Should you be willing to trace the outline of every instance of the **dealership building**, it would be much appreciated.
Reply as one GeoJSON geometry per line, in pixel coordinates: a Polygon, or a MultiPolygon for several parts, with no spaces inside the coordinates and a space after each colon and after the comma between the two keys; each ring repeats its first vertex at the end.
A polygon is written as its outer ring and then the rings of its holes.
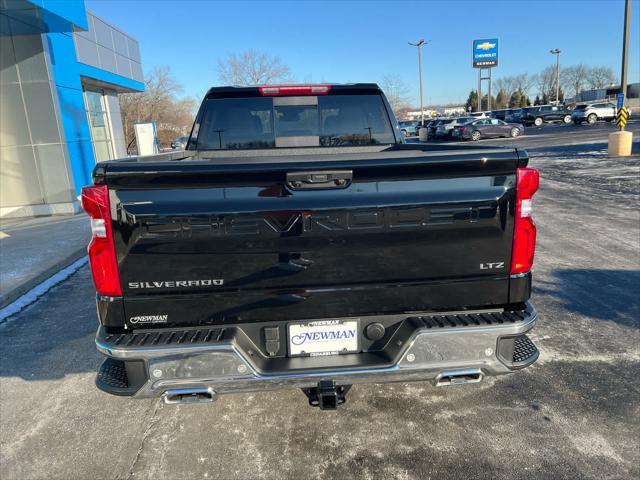
{"type": "Polygon", "coordinates": [[[83,0],[0,0],[0,217],[13,217],[73,213],[79,210],[78,196],[81,188],[91,182],[91,172],[96,162],[124,156],[126,147],[117,94],[144,91],[139,45],[135,39],[96,16],[86,11],[83,0]]]}

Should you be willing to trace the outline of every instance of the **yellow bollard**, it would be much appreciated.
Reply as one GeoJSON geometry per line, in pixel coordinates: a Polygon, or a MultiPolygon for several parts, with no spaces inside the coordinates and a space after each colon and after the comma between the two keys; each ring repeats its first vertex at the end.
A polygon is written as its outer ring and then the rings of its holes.
{"type": "Polygon", "coordinates": [[[633,136],[632,132],[628,131],[620,131],[609,134],[608,139],[608,156],[630,156],[632,151],[632,144],[633,136]]]}

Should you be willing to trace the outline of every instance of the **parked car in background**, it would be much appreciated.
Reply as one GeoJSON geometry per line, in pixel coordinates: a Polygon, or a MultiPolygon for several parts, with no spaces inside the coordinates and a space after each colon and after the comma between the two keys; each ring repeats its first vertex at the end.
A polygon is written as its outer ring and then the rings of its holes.
{"type": "Polygon", "coordinates": [[[504,119],[502,119],[506,122],[519,123],[521,123],[522,115],[522,108],[517,108],[519,109],[509,109],[505,115],[504,119]]]}
{"type": "Polygon", "coordinates": [[[443,119],[437,118],[438,119],[431,120],[426,127],[428,130],[427,134],[428,138],[436,138],[437,128],[440,124],[446,120],[447,119],[443,119]]]}
{"type": "Polygon", "coordinates": [[[501,110],[496,110],[491,112],[490,117],[492,118],[496,118],[504,121],[508,121],[506,119],[507,115],[509,115],[517,109],[503,109],[501,110]]]}
{"type": "Polygon", "coordinates": [[[484,118],[489,116],[491,112],[487,111],[482,111],[484,112],[475,112],[469,113],[469,115],[467,116],[473,117],[484,118]]]}
{"type": "Polygon", "coordinates": [[[419,121],[400,121],[399,124],[402,133],[405,137],[414,136],[418,135],[418,131],[419,121]]]}
{"type": "Polygon", "coordinates": [[[514,138],[524,134],[524,128],[522,124],[507,123],[499,119],[491,118],[484,118],[465,123],[466,124],[455,126],[452,131],[452,138],[470,139],[476,141],[482,138],[505,137],[510,137],[514,138]]]}
{"type": "Polygon", "coordinates": [[[188,141],[189,136],[182,136],[177,138],[171,142],[171,148],[174,149],[185,149],[188,141]]]}
{"type": "Polygon", "coordinates": [[[600,102],[596,103],[577,105],[570,115],[574,123],[579,124],[586,122],[590,124],[594,124],[599,120],[611,121],[615,118],[616,112],[616,108],[614,104],[610,102],[600,102]]]}
{"type": "Polygon", "coordinates": [[[456,118],[444,120],[439,124],[436,130],[436,138],[451,138],[453,129],[458,126],[465,124],[475,119],[472,117],[460,117],[456,118]]]}
{"type": "Polygon", "coordinates": [[[424,126],[427,130],[427,137],[430,138],[435,137],[435,134],[437,126],[441,119],[437,118],[435,119],[431,119],[425,122],[424,126]]]}
{"type": "Polygon", "coordinates": [[[540,126],[544,123],[561,122],[568,124],[572,122],[571,112],[562,105],[544,105],[542,106],[538,106],[526,107],[522,109],[522,115],[520,121],[525,125],[531,125],[540,126]]]}

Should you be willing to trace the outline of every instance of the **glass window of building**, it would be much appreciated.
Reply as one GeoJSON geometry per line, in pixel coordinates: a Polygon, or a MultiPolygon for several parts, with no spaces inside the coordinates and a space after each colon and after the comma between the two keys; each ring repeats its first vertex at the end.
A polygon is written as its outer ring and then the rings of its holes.
{"type": "Polygon", "coordinates": [[[91,137],[95,156],[96,162],[100,162],[114,158],[114,151],[110,129],[109,117],[103,92],[91,90],[85,90],[85,100],[91,133],[91,137]]]}

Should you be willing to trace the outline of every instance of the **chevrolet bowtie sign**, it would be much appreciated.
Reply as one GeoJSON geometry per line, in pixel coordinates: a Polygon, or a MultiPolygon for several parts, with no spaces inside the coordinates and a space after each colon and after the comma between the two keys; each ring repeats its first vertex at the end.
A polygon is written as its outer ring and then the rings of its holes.
{"type": "Polygon", "coordinates": [[[472,45],[472,60],[474,68],[486,68],[493,67],[498,65],[498,46],[499,42],[498,39],[480,39],[478,40],[473,40],[472,45]]]}

